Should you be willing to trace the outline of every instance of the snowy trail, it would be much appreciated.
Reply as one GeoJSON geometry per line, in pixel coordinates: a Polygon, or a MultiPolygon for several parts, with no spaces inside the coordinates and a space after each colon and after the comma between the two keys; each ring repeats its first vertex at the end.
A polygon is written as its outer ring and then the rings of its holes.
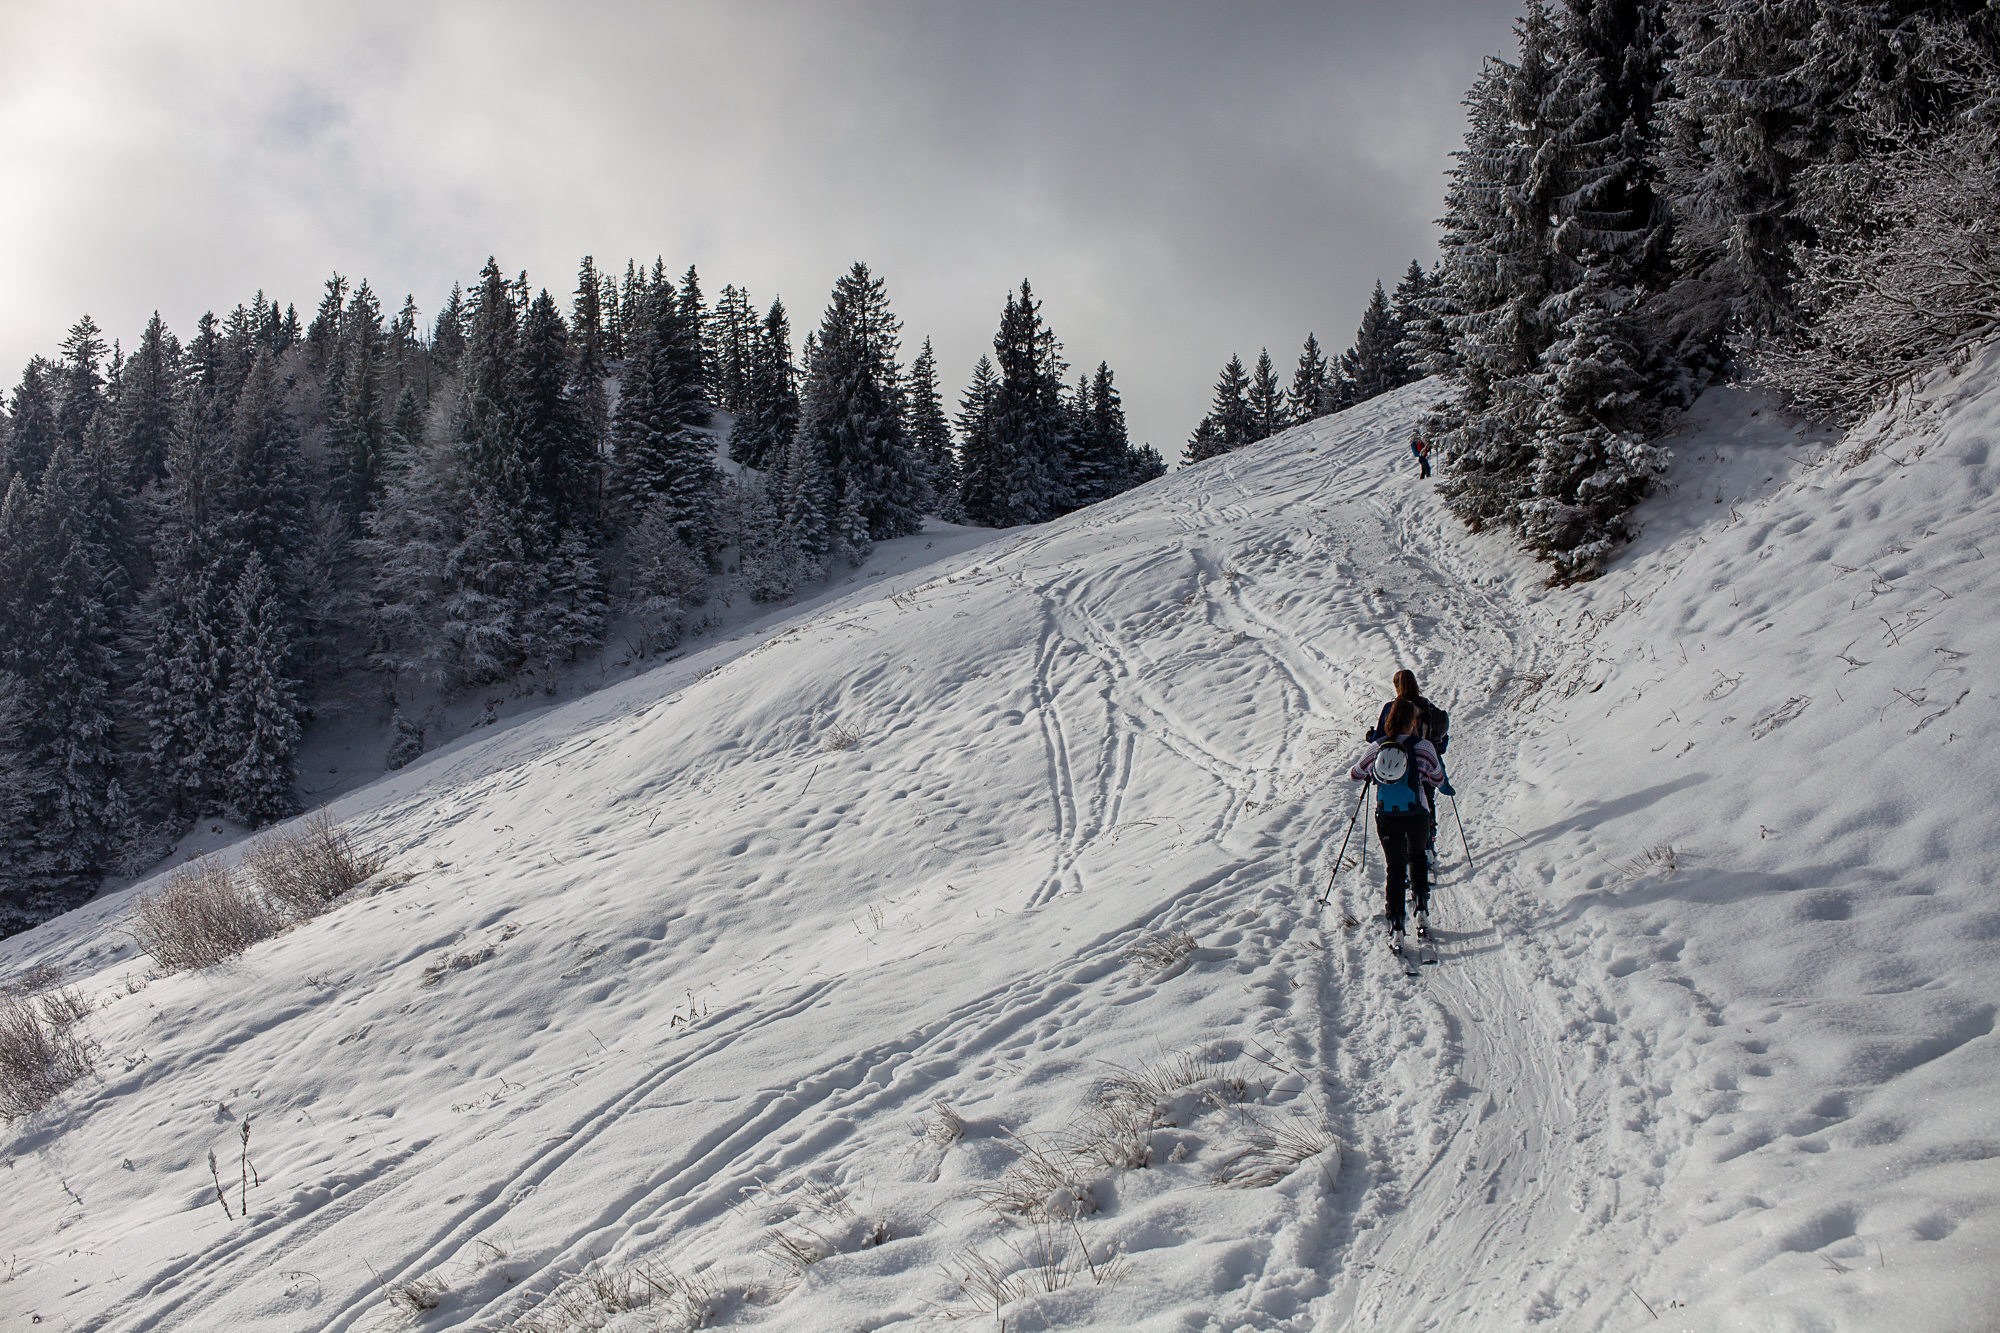
{"type": "Polygon", "coordinates": [[[1182,473],[1061,522],[956,548],[921,572],[857,584],[701,653],[439,754],[340,800],[334,813],[392,850],[398,877],[212,972],[150,979],[117,934],[128,892],[0,945],[0,971],[57,962],[98,1001],[99,1077],[10,1133],[0,1312],[81,1330],[407,1327],[384,1293],[427,1282],[425,1329],[636,1329],[602,1294],[646,1264],[708,1285],[711,1326],[912,1331],[1000,1313],[1010,1330],[1098,1325],[1155,1331],[1613,1329],[1696,1305],[1695,1327],[1890,1328],[1920,1289],[1930,1327],[1950,1329],[2000,1205],[1989,1137],[1999,922],[1966,874],[1994,819],[1961,807],[1887,840],[1882,789],[1841,783],[1856,744],[1963,745],[1999,729],[1962,675],[2000,636],[1975,610],[1993,488],[1944,482],[1985,455],[1943,427],[1934,488],[1891,490],[1893,468],[1777,474],[1796,433],[1725,394],[1686,447],[1686,495],[1658,500],[1646,538],[1601,585],[1555,593],[1496,536],[1468,537],[1404,464],[1423,384],[1182,473]],[[1381,857],[1364,814],[1365,866],[1327,882],[1358,793],[1344,775],[1398,665],[1414,668],[1451,717],[1473,874],[1447,817],[1434,910],[1442,961],[1406,978],[1379,939],[1381,857]],[[222,1216],[206,1166],[255,1122],[249,1217],[222,1216]],[[1148,1082],[1146,1121],[1107,1131],[1102,1108],[1120,1080],[1148,1082]],[[1005,1195],[1039,1150],[1069,1162],[1062,1185],[1005,1195]],[[1777,764],[1814,774],[1796,794],[1735,776],[1777,764]],[[1192,950],[1161,964],[1134,952],[1180,931],[1192,950]],[[1805,563],[1764,556],[1777,530],[1796,532],[1805,563]],[[1847,642],[1881,610],[1880,651],[1847,642]],[[1306,1134],[1301,1154],[1269,1156],[1283,1132],[1306,1134]]]}

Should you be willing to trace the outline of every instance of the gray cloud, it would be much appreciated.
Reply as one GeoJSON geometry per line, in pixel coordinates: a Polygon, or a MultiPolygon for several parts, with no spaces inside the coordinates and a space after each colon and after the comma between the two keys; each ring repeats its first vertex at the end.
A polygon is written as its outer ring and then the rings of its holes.
{"type": "Polygon", "coordinates": [[[223,310],[260,289],[309,311],[330,271],[370,280],[391,307],[411,292],[428,318],[454,279],[469,280],[488,255],[563,294],[585,252],[607,265],[662,254],[673,272],[698,263],[711,296],[727,281],[786,299],[798,327],[815,320],[833,278],[857,257],[883,274],[912,344],[931,335],[951,395],[989,343],[1005,291],[1027,275],[1076,364],[1110,360],[1125,393],[1135,435],[1176,457],[1223,359],[1267,345],[1287,371],[1308,328],[1344,347],[1372,283],[1432,254],[1443,171],[1462,129],[1459,99],[1485,55],[1504,47],[1516,6],[1496,0],[1297,4],[1031,3],[352,4],[306,8],[131,1],[122,6],[17,8],[0,31],[0,157],[12,206],[0,218],[0,378],[54,345],[83,310],[129,344],[154,307],[185,337],[203,309],[223,310]]]}

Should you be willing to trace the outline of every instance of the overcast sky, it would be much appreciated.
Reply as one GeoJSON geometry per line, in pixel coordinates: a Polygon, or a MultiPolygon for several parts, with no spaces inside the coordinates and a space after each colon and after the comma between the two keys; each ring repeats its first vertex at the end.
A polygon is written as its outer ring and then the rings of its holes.
{"type": "Polygon", "coordinates": [[[0,3],[0,379],[11,385],[30,354],[52,353],[84,311],[129,348],[155,307],[185,340],[203,309],[223,312],[260,289],[309,316],[331,271],[370,281],[390,312],[411,292],[428,322],[454,279],[469,283],[488,255],[568,302],[582,254],[619,271],[632,256],[698,266],[711,302],[725,282],[786,299],[798,336],[817,321],[833,279],[857,258],[884,276],[911,355],[927,334],[936,345],[949,408],[993,334],[1007,289],[1029,277],[1074,366],[1112,364],[1135,437],[1177,459],[1224,359],[1268,345],[1287,377],[1308,329],[1336,351],[1348,345],[1371,285],[1433,255],[1443,171],[1463,129],[1460,101],[1485,55],[1503,50],[1517,5],[1508,0],[1329,0],[1323,3],[861,3],[844,0],[657,4],[357,3],[0,3]]]}

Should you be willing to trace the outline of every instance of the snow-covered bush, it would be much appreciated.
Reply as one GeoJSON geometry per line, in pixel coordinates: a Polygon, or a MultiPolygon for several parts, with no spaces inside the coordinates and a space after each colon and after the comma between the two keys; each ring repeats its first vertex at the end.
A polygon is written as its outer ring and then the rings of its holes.
{"type": "Polygon", "coordinates": [[[36,994],[19,994],[0,1001],[0,1119],[10,1120],[30,1115],[93,1070],[96,1047],[74,1030],[89,1010],[89,1002],[72,989],[58,989],[36,994]]]}
{"type": "Polygon", "coordinates": [[[241,954],[254,943],[278,933],[285,925],[285,914],[240,882],[231,866],[202,857],[174,872],[160,891],[139,896],[128,930],[147,953],[169,972],[210,966],[241,954]]]}
{"type": "Polygon", "coordinates": [[[323,809],[289,827],[262,837],[245,853],[244,864],[251,879],[262,892],[267,905],[292,921],[304,920],[320,914],[333,901],[383,869],[383,858],[378,850],[358,846],[351,834],[323,809]]]}
{"type": "Polygon", "coordinates": [[[647,508],[625,537],[623,546],[624,608],[644,622],[642,650],[655,652],[678,644],[689,613],[707,599],[708,571],[702,557],[680,536],[676,511],[663,501],[647,508]]]}

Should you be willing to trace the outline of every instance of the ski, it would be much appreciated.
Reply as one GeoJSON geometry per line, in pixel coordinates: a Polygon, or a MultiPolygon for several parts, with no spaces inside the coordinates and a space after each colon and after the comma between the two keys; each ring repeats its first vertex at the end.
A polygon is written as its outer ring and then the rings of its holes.
{"type": "Polygon", "coordinates": [[[1404,935],[1400,933],[1391,933],[1387,938],[1390,950],[1406,976],[1418,976],[1419,969],[1411,951],[1407,945],[1404,935]]]}
{"type": "Polygon", "coordinates": [[[1419,914],[1417,934],[1419,962],[1424,965],[1435,965],[1439,961],[1434,938],[1424,914],[1419,914]]]}

